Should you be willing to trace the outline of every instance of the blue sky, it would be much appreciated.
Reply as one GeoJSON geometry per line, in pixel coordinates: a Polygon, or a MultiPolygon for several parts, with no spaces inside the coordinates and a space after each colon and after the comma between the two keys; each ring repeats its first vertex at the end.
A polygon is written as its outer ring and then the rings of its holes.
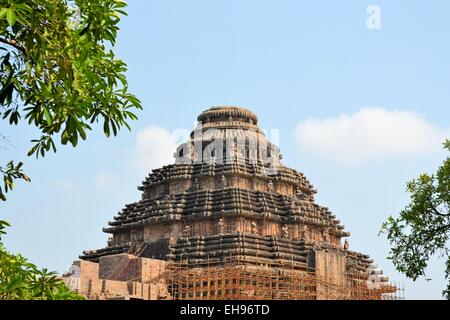
{"type": "Polygon", "coordinates": [[[407,205],[405,183],[421,173],[434,171],[446,156],[440,144],[450,129],[450,40],[449,1],[385,1],[315,1],[211,0],[205,1],[129,0],[128,17],[123,18],[116,53],[128,63],[130,89],[142,100],[144,107],[131,132],[122,131],[119,137],[108,139],[96,132],[77,148],[64,147],[44,159],[25,158],[36,131],[25,126],[2,128],[2,133],[10,136],[15,147],[1,153],[3,159],[25,160],[26,172],[32,177],[32,184],[19,183],[7,202],[0,204],[2,217],[14,224],[4,241],[11,250],[22,253],[40,266],[63,272],[83,249],[104,247],[106,238],[100,230],[125,204],[140,199],[140,194],[136,188],[152,168],[168,162],[176,142],[171,134],[178,128],[192,129],[197,114],[213,105],[238,105],[247,107],[258,114],[262,128],[280,130],[280,142],[285,164],[305,173],[319,191],[317,201],[331,209],[353,234],[349,240],[351,249],[370,254],[392,280],[404,283],[407,298],[440,298],[445,284],[442,259],[432,260],[427,276],[431,281],[419,280],[414,283],[395,271],[387,259],[389,244],[378,233],[381,222],[407,205]],[[369,30],[366,25],[368,5],[378,5],[381,11],[381,30],[369,30]]]}

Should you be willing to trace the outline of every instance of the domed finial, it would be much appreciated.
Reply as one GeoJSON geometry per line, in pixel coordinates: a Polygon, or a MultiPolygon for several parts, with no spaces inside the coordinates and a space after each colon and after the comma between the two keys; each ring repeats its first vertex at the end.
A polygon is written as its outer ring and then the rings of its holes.
{"type": "Polygon", "coordinates": [[[247,109],[241,107],[233,106],[220,106],[218,107],[213,107],[204,111],[198,116],[197,120],[201,123],[206,124],[204,123],[225,122],[239,121],[251,126],[253,125],[257,125],[258,120],[256,114],[247,109]]]}

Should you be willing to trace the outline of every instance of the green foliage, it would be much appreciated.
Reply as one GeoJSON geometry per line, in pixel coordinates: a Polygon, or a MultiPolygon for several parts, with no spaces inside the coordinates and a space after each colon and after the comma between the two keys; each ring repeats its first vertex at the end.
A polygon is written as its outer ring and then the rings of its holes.
{"type": "Polygon", "coordinates": [[[56,273],[47,271],[47,269],[39,270],[34,264],[30,263],[20,254],[15,255],[10,253],[4,248],[1,237],[5,234],[4,228],[10,225],[6,222],[0,220],[0,300],[80,300],[84,298],[79,295],[69,290],[61,279],[58,279],[56,273]]]}
{"type": "MultiPolygon", "coordinates": [[[[390,256],[397,270],[414,280],[424,275],[429,261],[432,256],[437,254],[446,259],[445,275],[449,283],[443,293],[444,297],[450,300],[450,259],[448,243],[450,232],[450,158],[448,157],[433,175],[423,174],[417,179],[407,183],[407,190],[410,194],[411,202],[400,214],[397,218],[390,217],[382,226],[381,232],[386,234],[391,246],[390,256]]],[[[443,145],[450,151],[450,142],[448,139],[443,145]]]]}
{"type": "Polygon", "coordinates": [[[30,182],[30,178],[22,172],[22,168],[21,168],[23,164],[21,162],[16,165],[11,160],[6,166],[5,168],[4,168],[0,166],[0,172],[3,176],[3,184],[4,192],[1,186],[0,187],[0,200],[6,201],[6,197],[4,195],[5,193],[14,188],[14,179],[20,178],[30,182]]]}
{"type": "MultiPolygon", "coordinates": [[[[123,11],[126,5],[122,0],[0,0],[0,120],[13,127],[23,121],[37,130],[37,136],[32,138],[28,156],[43,157],[49,151],[56,152],[56,143],[77,145],[80,140],[86,140],[88,132],[99,122],[106,137],[116,135],[123,126],[130,129],[128,121],[138,119],[133,112],[142,108],[139,100],[128,91],[128,84],[125,75],[127,68],[124,62],[116,58],[112,50],[116,41],[121,16],[127,14],[123,11]]],[[[70,291],[54,273],[39,269],[20,255],[13,255],[4,248],[1,238],[7,223],[0,220],[0,299],[80,299],[80,296],[70,291]]],[[[0,200],[6,200],[5,194],[13,188],[15,179],[31,180],[22,170],[22,162],[16,163],[12,161],[0,166],[0,173],[4,179],[0,186],[0,200]]]]}
{"type": "MultiPolygon", "coordinates": [[[[39,135],[31,140],[33,144],[27,155],[43,156],[49,151],[56,151],[55,137],[64,145],[70,143],[74,148],[80,140],[85,140],[94,123],[100,122],[106,136],[116,135],[123,126],[130,129],[128,122],[137,118],[133,111],[141,108],[140,101],[128,91],[128,86],[125,74],[127,68],[125,63],[116,57],[111,49],[115,44],[121,15],[125,15],[124,8],[126,4],[120,0],[77,0],[73,1],[59,0],[0,0],[0,117],[10,125],[16,125],[22,121],[38,129],[39,135]]],[[[1,171],[5,178],[4,190],[0,190],[1,200],[5,198],[4,193],[11,188],[10,179],[25,177],[19,174],[9,175],[7,169],[1,171]]]]}

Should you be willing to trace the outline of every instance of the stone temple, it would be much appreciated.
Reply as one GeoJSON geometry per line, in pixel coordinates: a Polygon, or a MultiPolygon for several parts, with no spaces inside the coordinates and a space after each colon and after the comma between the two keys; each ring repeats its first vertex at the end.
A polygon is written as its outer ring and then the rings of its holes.
{"type": "Polygon", "coordinates": [[[187,141],[174,150],[175,163],[152,171],[138,189],[143,193],[140,200],[125,206],[102,231],[111,235],[105,248],[85,251],[64,276],[66,283],[89,299],[341,299],[397,299],[398,287],[390,284],[368,255],[351,251],[346,239],[350,234],[330,210],[315,203],[314,196],[317,192],[303,174],[282,164],[280,151],[276,145],[268,141],[263,131],[259,128],[257,115],[241,107],[226,106],[209,108],[198,116],[198,124],[187,141]]]}

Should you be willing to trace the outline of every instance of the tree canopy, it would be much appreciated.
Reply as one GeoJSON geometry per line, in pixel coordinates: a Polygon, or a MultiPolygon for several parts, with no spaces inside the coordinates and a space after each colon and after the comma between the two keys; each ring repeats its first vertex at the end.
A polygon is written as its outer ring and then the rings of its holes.
{"type": "MultiPolygon", "coordinates": [[[[449,252],[450,222],[450,157],[447,157],[435,174],[422,174],[419,178],[408,183],[407,190],[410,194],[411,200],[410,204],[395,218],[391,216],[382,226],[382,232],[386,234],[391,246],[390,256],[397,270],[414,280],[424,275],[430,258],[436,254],[445,258],[445,273],[448,283],[443,293],[444,297],[450,300],[450,257],[449,252]]],[[[450,142],[448,139],[443,145],[450,151],[450,142]]]]}
{"type": "MultiPolygon", "coordinates": [[[[56,151],[56,142],[76,146],[80,139],[85,140],[94,123],[100,122],[106,136],[115,135],[122,126],[129,128],[128,121],[137,119],[134,111],[141,108],[140,101],[132,94],[128,92],[128,84],[125,75],[127,67],[123,61],[115,57],[112,49],[116,42],[121,15],[126,15],[124,10],[126,3],[120,0],[77,0],[73,1],[57,0],[0,0],[0,116],[3,122],[13,126],[22,121],[37,128],[38,136],[30,138],[32,143],[28,155],[43,156],[49,151],[56,151]]],[[[12,189],[14,178],[31,179],[22,172],[22,163],[9,161],[0,165],[0,172],[3,176],[3,184],[0,188],[0,199],[5,200],[5,193],[12,189]]]]}
{"type": "MultiPolygon", "coordinates": [[[[142,108],[139,100],[128,91],[128,84],[125,75],[127,65],[115,56],[112,50],[116,42],[121,15],[126,15],[124,9],[126,5],[122,0],[32,0],[0,0],[0,121],[11,127],[23,122],[35,128],[38,136],[30,137],[31,144],[28,156],[43,157],[49,151],[56,152],[57,144],[77,146],[80,140],[85,140],[89,131],[99,122],[105,136],[116,135],[122,127],[130,128],[128,122],[137,118],[134,112],[142,108]]],[[[54,272],[39,269],[19,254],[11,254],[3,245],[1,237],[8,223],[0,220],[0,299],[81,299],[79,295],[70,291],[54,272]]],[[[23,163],[10,160],[0,164],[0,172],[3,181],[0,185],[0,200],[6,200],[6,193],[13,188],[15,179],[31,180],[23,171],[23,163]]],[[[0,141],[7,141],[7,137],[0,132],[0,141]]]]}

